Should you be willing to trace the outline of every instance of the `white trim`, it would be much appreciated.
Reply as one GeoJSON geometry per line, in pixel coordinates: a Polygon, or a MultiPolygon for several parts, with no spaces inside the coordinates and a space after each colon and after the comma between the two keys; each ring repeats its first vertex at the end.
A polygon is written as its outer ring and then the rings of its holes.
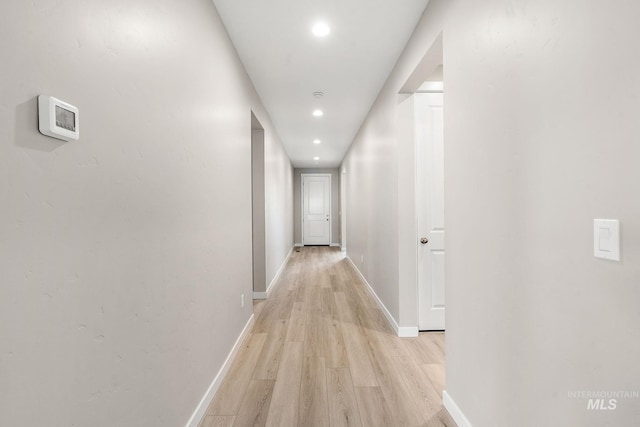
{"type": "Polygon", "coordinates": [[[301,243],[296,243],[295,242],[294,247],[303,247],[305,246],[301,243]]]}
{"type": "Polygon", "coordinates": [[[443,405],[448,412],[456,423],[458,427],[472,427],[472,425],[452,398],[445,389],[443,392],[443,405]]]}
{"type": "Polygon", "coordinates": [[[301,226],[302,246],[304,246],[304,228],[305,230],[304,221],[304,198],[305,194],[304,185],[304,176],[314,176],[329,177],[329,242],[333,241],[332,240],[332,233],[333,221],[332,208],[333,210],[332,201],[333,196],[332,183],[332,173],[300,173],[301,209],[301,226]]]}
{"type": "Polygon", "coordinates": [[[340,247],[342,246],[338,243],[332,243],[331,242],[330,247],[340,247]]]}
{"type": "Polygon", "coordinates": [[[254,315],[252,314],[235,343],[225,361],[220,369],[186,425],[186,427],[198,427],[199,425],[206,415],[207,410],[220,386],[232,363],[242,345],[252,328],[254,320],[254,315]]]}
{"type": "Polygon", "coordinates": [[[286,257],[279,268],[274,277],[267,288],[266,292],[258,292],[254,291],[252,295],[254,300],[261,300],[268,299],[269,293],[275,284],[279,279],[281,275],[284,270],[289,259],[293,252],[294,245],[290,250],[286,257]]]}
{"type": "Polygon", "coordinates": [[[264,300],[268,298],[268,292],[255,292],[255,290],[252,294],[253,299],[256,300],[264,300]]]}
{"type": "Polygon", "coordinates": [[[416,326],[399,326],[397,332],[398,337],[418,337],[419,335],[419,328],[416,326]]]}
{"type": "Polygon", "coordinates": [[[347,169],[343,165],[341,173],[339,176],[340,192],[339,212],[340,220],[340,234],[341,250],[346,253],[347,235],[347,198],[346,194],[347,180],[347,169]]]}
{"type": "Polygon", "coordinates": [[[416,93],[443,93],[444,89],[443,81],[425,81],[416,91],[416,93]]]}
{"type": "Polygon", "coordinates": [[[390,325],[399,337],[418,337],[418,326],[406,326],[402,327],[398,325],[396,321],[383,303],[375,292],[364,276],[357,267],[351,258],[347,254],[346,258],[351,264],[381,309],[390,325]]]}

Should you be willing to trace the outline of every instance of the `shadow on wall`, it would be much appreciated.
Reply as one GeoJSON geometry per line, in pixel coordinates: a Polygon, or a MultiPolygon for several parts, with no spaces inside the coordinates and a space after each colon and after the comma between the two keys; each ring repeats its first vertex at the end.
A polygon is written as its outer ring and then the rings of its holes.
{"type": "Polygon", "coordinates": [[[67,142],[43,135],[38,131],[38,115],[37,96],[17,105],[16,110],[14,134],[14,142],[17,146],[43,152],[52,152],[63,145],[67,142]]]}

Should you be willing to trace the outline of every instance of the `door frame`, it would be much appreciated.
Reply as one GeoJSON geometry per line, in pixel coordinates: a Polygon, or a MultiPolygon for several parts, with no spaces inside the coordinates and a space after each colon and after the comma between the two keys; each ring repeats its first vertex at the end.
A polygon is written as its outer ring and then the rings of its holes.
{"type": "Polygon", "coordinates": [[[300,177],[301,205],[301,235],[302,245],[305,246],[305,223],[304,218],[305,214],[304,209],[305,195],[304,178],[316,176],[317,177],[329,177],[329,241],[328,246],[331,246],[332,242],[332,225],[333,221],[332,208],[332,174],[328,173],[301,173],[300,177]]]}

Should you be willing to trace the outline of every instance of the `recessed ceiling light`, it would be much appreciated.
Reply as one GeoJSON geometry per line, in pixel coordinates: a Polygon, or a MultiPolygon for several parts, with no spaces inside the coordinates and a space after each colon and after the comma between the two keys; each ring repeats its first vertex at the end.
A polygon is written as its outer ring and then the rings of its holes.
{"type": "Polygon", "coordinates": [[[317,161],[321,158],[318,157],[314,157],[314,160],[317,161]]]}
{"type": "Polygon", "coordinates": [[[317,139],[316,139],[312,142],[315,144],[320,144],[321,142],[321,140],[317,139]]]}
{"type": "Polygon", "coordinates": [[[316,98],[320,98],[323,97],[324,93],[321,91],[315,91],[311,94],[316,98]]]}
{"type": "Polygon", "coordinates": [[[330,29],[326,23],[322,22],[317,22],[319,23],[314,24],[312,28],[312,33],[317,36],[319,37],[323,37],[328,35],[330,31],[330,29]]]}
{"type": "Polygon", "coordinates": [[[316,110],[314,110],[313,113],[314,116],[317,117],[323,116],[323,111],[318,109],[316,110]]]}

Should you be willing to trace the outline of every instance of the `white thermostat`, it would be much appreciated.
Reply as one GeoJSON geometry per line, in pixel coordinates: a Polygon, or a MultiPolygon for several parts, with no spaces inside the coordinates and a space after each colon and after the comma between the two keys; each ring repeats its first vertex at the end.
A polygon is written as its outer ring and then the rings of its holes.
{"type": "Polygon", "coordinates": [[[51,96],[39,95],[38,100],[39,124],[39,130],[42,134],[66,141],[79,139],[79,112],[78,108],[51,96]]]}

